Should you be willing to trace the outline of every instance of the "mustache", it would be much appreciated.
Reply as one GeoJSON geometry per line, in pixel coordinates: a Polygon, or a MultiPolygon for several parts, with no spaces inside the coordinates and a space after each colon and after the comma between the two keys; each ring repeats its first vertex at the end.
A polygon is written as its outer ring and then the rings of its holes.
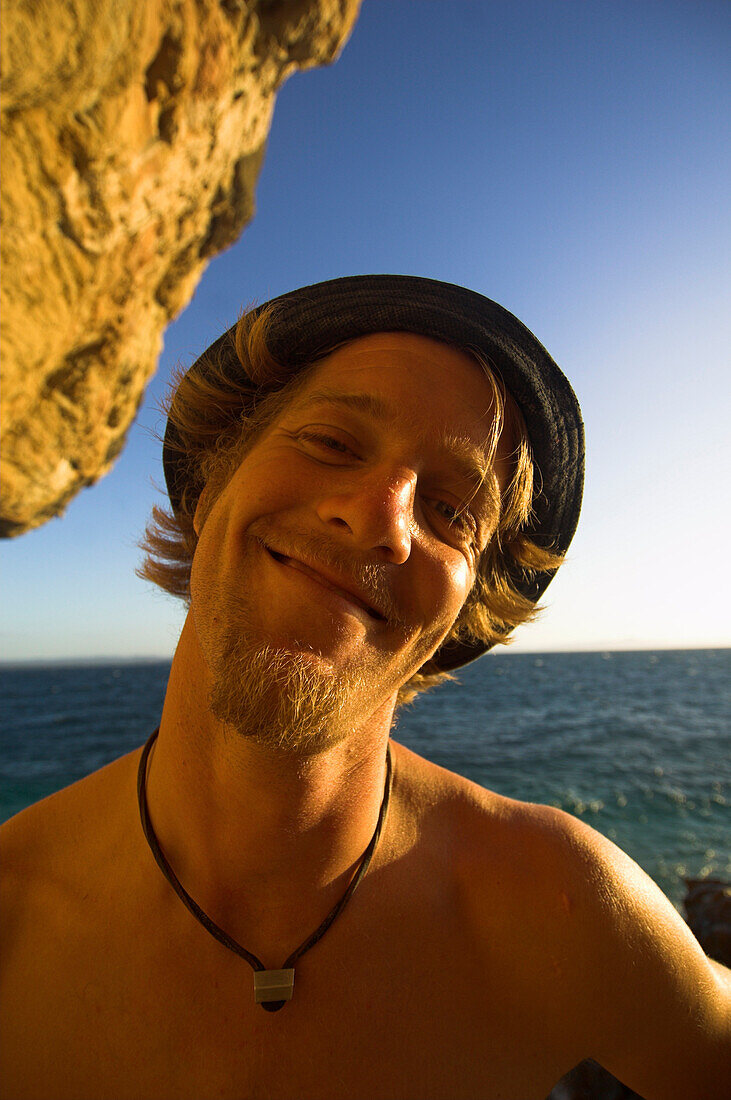
{"type": "Polygon", "coordinates": [[[350,583],[363,594],[364,600],[377,609],[391,625],[407,629],[409,625],[400,613],[389,584],[385,566],[368,562],[359,561],[326,538],[316,534],[304,534],[272,529],[264,523],[258,521],[251,525],[249,531],[262,545],[282,555],[309,563],[315,568],[319,565],[342,579],[345,585],[350,583]]]}

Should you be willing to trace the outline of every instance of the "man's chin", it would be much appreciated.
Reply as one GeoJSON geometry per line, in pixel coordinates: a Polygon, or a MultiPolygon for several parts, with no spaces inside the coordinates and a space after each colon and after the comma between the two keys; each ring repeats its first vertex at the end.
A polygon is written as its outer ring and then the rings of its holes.
{"type": "Polygon", "coordinates": [[[266,645],[255,648],[238,645],[223,656],[215,672],[209,698],[210,709],[215,717],[250,742],[279,751],[310,755],[318,754],[347,736],[349,705],[358,686],[353,677],[338,672],[326,658],[311,650],[295,646],[284,648],[266,645]]]}

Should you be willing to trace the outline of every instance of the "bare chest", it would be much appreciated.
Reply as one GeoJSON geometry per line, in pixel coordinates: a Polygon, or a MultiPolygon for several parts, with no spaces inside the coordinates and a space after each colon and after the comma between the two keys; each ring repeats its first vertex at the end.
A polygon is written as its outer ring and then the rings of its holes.
{"type": "Polygon", "coordinates": [[[142,1096],[165,1100],[291,1100],[499,1100],[541,1100],[569,1065],[571,1055],[562,1045],[563,1021],[551,1016],[544,975],[529,976],[530,957],[516,958],[516,943],[479,944],[454,899],[422,895],[419,905],[400,899],[371,908],[367,892],[296,966],[294,999],[278,1012],[269,1014],[254,1004],[252,971],[247,963],[213,941],[186,913],[174,928],[146,927],[144,919],[88,936],[70,934],[63,943],[40,937],[19,967],[10,967],[6,984],[5,1078],[16,1100],[43,1095],[48,1100],[120,1100],[142,1096]]]}

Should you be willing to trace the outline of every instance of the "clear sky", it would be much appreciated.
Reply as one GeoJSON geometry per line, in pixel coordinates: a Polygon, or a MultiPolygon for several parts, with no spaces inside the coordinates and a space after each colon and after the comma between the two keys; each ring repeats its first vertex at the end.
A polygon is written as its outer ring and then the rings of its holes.
{"type": "Polygon", "coordinates": [[[547,347],[574,385],[583,408],[588,441],[586,494],[582,519],[567,563],[546,594],[543,620],[517,632],[516,651],[731,645],[731,608],[727,581],[731,318],[729,164],[731,6],[723,0],[366,0],[350,41],[335,66],[292,76],[279,93],[253,221],[237,244],[210,264],[189,307],[168,328],[159,369],[114,471],[72,502],[64,516],[3,546],[2,660],[172,655],[184,615],[178,603],[133,575],[141,554],[135,545],[164,483],[156,432],[164,428],[156,407],[175,362],[189,363],[249,304],[315,281],[355,273],[396,272],[440,278],[477,289],[517,314],[547,347]]]}

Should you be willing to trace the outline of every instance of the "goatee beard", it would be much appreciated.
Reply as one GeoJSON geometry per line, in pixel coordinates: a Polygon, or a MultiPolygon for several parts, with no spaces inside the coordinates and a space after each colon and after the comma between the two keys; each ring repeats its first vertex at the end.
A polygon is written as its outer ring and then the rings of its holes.
{"type": "Polygon", "coordinates": [[[347,705],[358,685],[350,678],[325,669],[305,653],[264,645],[257,648],[240,639],[226,647],[217,665],[209,699],[210,711],[220,721],[248,740],[264,748],[304,755],[319,754],[345,738],[348,732],[347,705]]]}

